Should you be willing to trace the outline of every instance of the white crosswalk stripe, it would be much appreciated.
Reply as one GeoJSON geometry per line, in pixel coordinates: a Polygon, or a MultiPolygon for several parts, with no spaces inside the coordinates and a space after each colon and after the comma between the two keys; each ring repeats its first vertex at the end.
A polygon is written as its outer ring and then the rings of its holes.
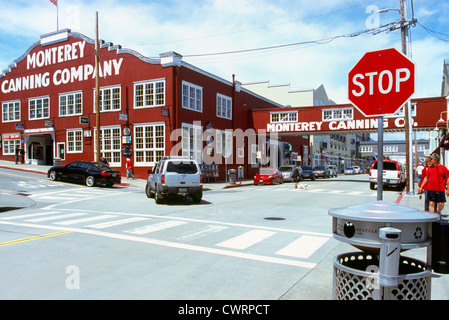
{"type": "Polygon", "coordinates": [[[149,215],[105,212],[101,213],[85,210],[49,210],[47,211],[21,215],[14,215],[0,218],[0,222],[21,224],[21,221],[28,223],[34,223],[40,228],[47,226],[53,228],[68,227],[76,232],[83,232],[106,236],[111,236],[121,239],[131,239],[136,242],[138,238],[145,242],[159,244],[205,252],[209,252],[255,260],[311,268],[316,264],[303,260],[311,259],[312,255],[325,245],[332,235],[314,233],[295,230],[253,226],[234,223],[214,222],[210,221],[171,217],[171,218],[149,215]],[[106,233],[99,230],[108,228],[113,231],[106,233]],[[170,242],[166,239],[173,239],[175,242],[170,242]],[[287,259],[278,256],[288,257],[287,259]],[[167,231],[162,233],[158,231],[167,231]]]}

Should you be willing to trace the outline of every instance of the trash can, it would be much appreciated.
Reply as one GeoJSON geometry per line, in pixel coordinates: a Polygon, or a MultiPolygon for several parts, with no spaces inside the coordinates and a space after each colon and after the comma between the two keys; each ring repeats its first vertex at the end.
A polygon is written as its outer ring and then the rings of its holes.
{"type": "Polygon", "coordinates": [[[233,169],[229,169],[231,170],[228,170],[228,183],[231,184],[236,184],[236,176],[237,170],[233,169]]]}
{"type": "MultiPolygon", "coordinates": [[[[432,223],[440,219],[437,214],[426,212],[384,201],[378,201],[342,208],[329,209],[329,213],[333,218],[333,235],[335,239],[348,243],[362,251],[337,255],[334,260],[333,299],[340,300],[430,300],[432,271],[430,261],[424,262],[407,257],[403,257],[400,253],[411,249],[431,246],[433,241],[431,237],[432,223]]],[[[429,253],[426,258],[430,259],[429,253]]]]}
{"type": "Polygon", "coordinates": [[[432,266],[435,272],[443,274],[449,274],[449,222],[441,220],[433,223],[432,226],[432,266]]]}
{"type": "Polygon", "coordinates": [[[54,159],[54,166],[61,166],[61,158],[57,157],[55,158],[54,159]]]}

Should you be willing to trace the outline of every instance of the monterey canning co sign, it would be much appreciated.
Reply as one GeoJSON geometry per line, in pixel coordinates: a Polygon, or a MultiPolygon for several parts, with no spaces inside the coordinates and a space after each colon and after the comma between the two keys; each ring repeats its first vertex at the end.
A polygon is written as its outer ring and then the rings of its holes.
{"type": "MultiPolygon", "coordinates": [[[[88,56],[86,53],[86,41],[71,42],[73,43],[49,47],[38,51],[30,52],[26,57],[26,69],[30,71],[36,70],[36,72],[31,74],[1,81],[1,90],[4,94],[15,92],[47,87],[51,84],[58,86],[58,85],[84,81],[95,78],[96,71],[94,63],[81,63],[75,66],[60,67],[51,73],[41,68],[52,66],[62,66],[63,63],[71,61],[78,61],[88,56]]],[[[118,59],[103,60],[99,68],[100,77],[107,77],[113,75],[119,75],[123,59],[123,58],[118,59]]],[[[93,60],[94,55],[91,54],[93,60]]]]}

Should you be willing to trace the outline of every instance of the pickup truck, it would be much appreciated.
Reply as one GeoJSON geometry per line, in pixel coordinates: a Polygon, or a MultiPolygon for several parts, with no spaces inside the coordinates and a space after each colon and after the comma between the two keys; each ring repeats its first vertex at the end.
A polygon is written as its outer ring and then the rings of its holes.
{"type": "MultiPolygon", "coordinates": [[[[396,187],[399,189],[404,188],[406,184],[406,177],[405,170],[404,166],[400,163],[394,160],[383,160],[383,186],[396,187]]],[[[376,159],[371,166],[369,177],[370,187],[371,191],[377,188],[377,182],[378,162],[376,159]]]]}

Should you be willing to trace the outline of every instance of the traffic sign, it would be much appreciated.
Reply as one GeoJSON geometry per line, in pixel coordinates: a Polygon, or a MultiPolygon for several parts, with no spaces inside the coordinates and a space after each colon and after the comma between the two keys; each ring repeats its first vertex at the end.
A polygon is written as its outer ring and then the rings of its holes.
{"type": "Polygon", "coordinates": [[[395,49],[393,48],[378,51],[368,52],[362,57],[348,74],[348,99],[366,116],[378,116],[395,113],[411,96],[414,92],[415,88],[415,66],[407,57],[395,49]]]}

